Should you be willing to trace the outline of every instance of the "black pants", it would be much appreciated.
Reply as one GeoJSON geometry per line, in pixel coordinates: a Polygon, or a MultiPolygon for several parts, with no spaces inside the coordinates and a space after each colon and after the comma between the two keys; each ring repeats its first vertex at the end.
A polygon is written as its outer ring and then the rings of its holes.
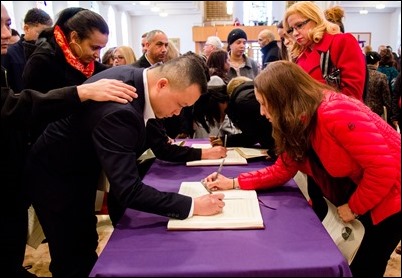
{"type": "Polygon", "coordinates": [[[395,214],[387,218],[378,224],[374,226],[369,212],[359,218],[359,219],[363,224],[365,228],[365,234],[360,247],[350,267],[354,277],[383,277],[390,257],[395,248],[401,239],[401,212],[395,214]]]}
{"type": "MultiPolygon", "coordinates": [[[[401,239],[401,212],[393,215],[376,225],[372,224],[370,211],[359,218],[365,228],[365,233],[360,247],[350,267],[354,277],[383,277],[386,268],[391,255],[397,245],[401,239]]],[[[308,175],[308,193],[311,199],[313,209],[321,221],[324,219],[327,213],[328,209],[321,190],[315,182],[308,175]]]]}

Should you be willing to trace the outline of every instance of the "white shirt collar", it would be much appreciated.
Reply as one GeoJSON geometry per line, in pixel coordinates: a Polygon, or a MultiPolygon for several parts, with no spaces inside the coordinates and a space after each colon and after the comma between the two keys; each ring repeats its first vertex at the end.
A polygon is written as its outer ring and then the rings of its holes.
{"type": "Polygon", "coordinates": [[[143,115],[144,119],[145,126],[146,125],[148,120],[156,118],[156,117],[151,105],[149,95],[147,80],[147,73],[148,69],[145,69],[143,72],[144,91],[144,94],[145,102],[143,115]]]}

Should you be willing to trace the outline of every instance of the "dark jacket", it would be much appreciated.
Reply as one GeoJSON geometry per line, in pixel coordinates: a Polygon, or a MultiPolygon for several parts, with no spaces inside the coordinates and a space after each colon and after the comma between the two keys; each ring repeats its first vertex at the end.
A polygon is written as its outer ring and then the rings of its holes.
{"type": "MultiPolygon", "coordinates": [[[[80,85],[88,79],[85,75],[67,63],[66,59],[59,45],[56,43],[52,32],[45,30],[41,34],[36,44],[36,48],[27,60],[27,61],[23,74],[23,79],[25,88],[33,89],[45,93],[52,89],[75,85],[80,85]]],[[[99,62],[95,62],[95,69],[94,74],[106,69],[107,67],[99,62]]]]}
{"type": "Polygon", "coordinates": [[[151,65],[147,59],[146,58],[144,53],[137,61],[132,64],[134,67],[141,68],[149,68],[151,65]]]}
{"type": "Polygon", "coordinates": [[[263,148],[268,148],[271,157],[275,157],[274,153],[275,143],[272,134],[272,125],[265,117],[260,114],[260,106],[255,97],[254,90],[254,85],[252,81],[249,81],[237,87],[231,95],[226,112],[228,116],[235,126],[243,132],[236,134],[229,134],[227,140],[227,146],[238,146],[251,147],[258,143],[263,148]]]}
{"type": "Polygon", "coordinates": [[[165,161],[176,162],[186,162],[196,160],[200,160],[202,153],[202,149],[195,148],[184,146],[179,146],[172,144],[167,143],[168,139],[164,126],[163,120],[159,119],[149,119],[146,125],[147,139],[147,143],[148,147],[152,149],[153,152],[157,158],[165,161]]]}
{"type": "Polygon", "coordinates": [[[9,46],[7,50],[7,54],[2,57],[2,65],[7,69],[9,86],[15,93],[18,93],[24,88],[22,76],[26,61],[25,53],[24,49],[24,45],[28,43],[34,43],[34,41],[29,42],[25,40],[24,35],[22,35],[20,40],[14,44],[9,46]]]}
{"type": "MultiPolygon", "coordinates": [[[[138,98],[134,101],[125,105],[112,102],[86,102],[79,111],[64,119],[50,124],[34,145],[28,160],[27,177],[32,191],[32,195],[37,204],[59,211],[69,211],[72,205],[76,206],[75,211],[80,214],[87,215],[93,215],[93,203],[95,196],[97,184],[102,168],[110,182],[110,193],[115,196],[122,206],[162,215],[169,217],[184,219],[188,216],[192,203],[191,198],[173,193],[161,192],[143,183],[138,175],[136,160],[146,150],[146,135],[143,111],[145,101],[144,94],[143,70],[129,66],[120,66],[108,69],[88,79],[87,83],[92,82],[105,78],[115,78],[133,86],[137,89],[138,98]]],[[[87,225],[82,222],[78,225],[87,225]]]]}
{"type": "Polygon", "coordinates": [[[264,69],[270,62],[276,61],[280,59],[280,50],[278,46],[277,41],[274,40],[269,43],[259,50],[262,52],[262,67],[260,68],[264,69]]]}
{"type": "MultiPolygon", "coordinates": [[[[147,142],[148,146],[153,152],[157,158],[163,160],[173,162],[184,162],[196,160],[200,160],[201,158],[202,150],[189,147],[173,145],[168,143],[168,136],[165,124],[174,122],[172,120],[162,119],[149,119],[146,126],[147,138],[147,142]]],[[[151,66],[144,54],[136,62],[131,65],[137,68],[148,68],[151,66]]],[[[179,121],[186,121],[186,119],[183,115],[183,109],[181,115],[174,118],[179,121]]],[[[181,132],[184,130],[180,128],[181,132]]]]}

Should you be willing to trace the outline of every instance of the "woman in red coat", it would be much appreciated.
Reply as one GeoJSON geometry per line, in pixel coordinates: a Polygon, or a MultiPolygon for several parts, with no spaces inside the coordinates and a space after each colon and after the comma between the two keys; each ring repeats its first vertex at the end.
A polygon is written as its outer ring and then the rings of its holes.
{"type": "Polygon", "coordinates": [[[340,27],[326,20],[324,14],[318,6],[312,2],[308,1],[302,1],[294,4],[286,10],[283,23],[285,29],[293,38],[295,42],[291,50],[291,54],[292,58],[296,59],[296,63],[306,71],[310,76],[319,81],[325,83],[320,65],[321,53],[326,53],[329,49],[330,61],[333,64],[329,68],[328,74],[337,68],[340,72],[340,84],[338,90],[346,95],[351,96],[363,101],[363,93],[365,84],[366,70],[365,58],[359,44],[354,36],[349,33],[340,33],[340,27]]]}
{"type": "Polygon", "coordinates": [[[220,190],[236,188],[258,190],[269,189],[284,184],[299,171],[311,176],[323,192],[324,196],[337,206],[340,218],[347,223],[358,216],[365,228],[365,234],[361,245],[350,267],[354,276],[363,276],[382,277],[391,254],[401,238],[401,136],[389,125],[360,101],[342,94],[334,92],[332,88],[315,80],[294,63],[286,61],[278,61],[270,64],[254,81],[256,97],[261,107],[261,113],[272,123],[274,139],[277,147],[278,159],[273,165],[260,170],[241,174],[233,180],[220,174],[215,181],[215,172],[206,178],[207,186],[213,190],[220,190]],[[348,178],[356,185],[348,195],[343,184],[331,183],[336,178],[348,178]]]}

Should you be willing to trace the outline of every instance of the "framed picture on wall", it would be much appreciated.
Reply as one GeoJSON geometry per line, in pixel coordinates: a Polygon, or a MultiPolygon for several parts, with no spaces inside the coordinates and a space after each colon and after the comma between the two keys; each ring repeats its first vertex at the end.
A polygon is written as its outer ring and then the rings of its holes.
{"type": "Polygon", "coordinates": [[[352,35],[354,35],[358,42],[361,47],[362,48],[368,45],[371,45],[371,32],[351,32],[352,35]]]}

